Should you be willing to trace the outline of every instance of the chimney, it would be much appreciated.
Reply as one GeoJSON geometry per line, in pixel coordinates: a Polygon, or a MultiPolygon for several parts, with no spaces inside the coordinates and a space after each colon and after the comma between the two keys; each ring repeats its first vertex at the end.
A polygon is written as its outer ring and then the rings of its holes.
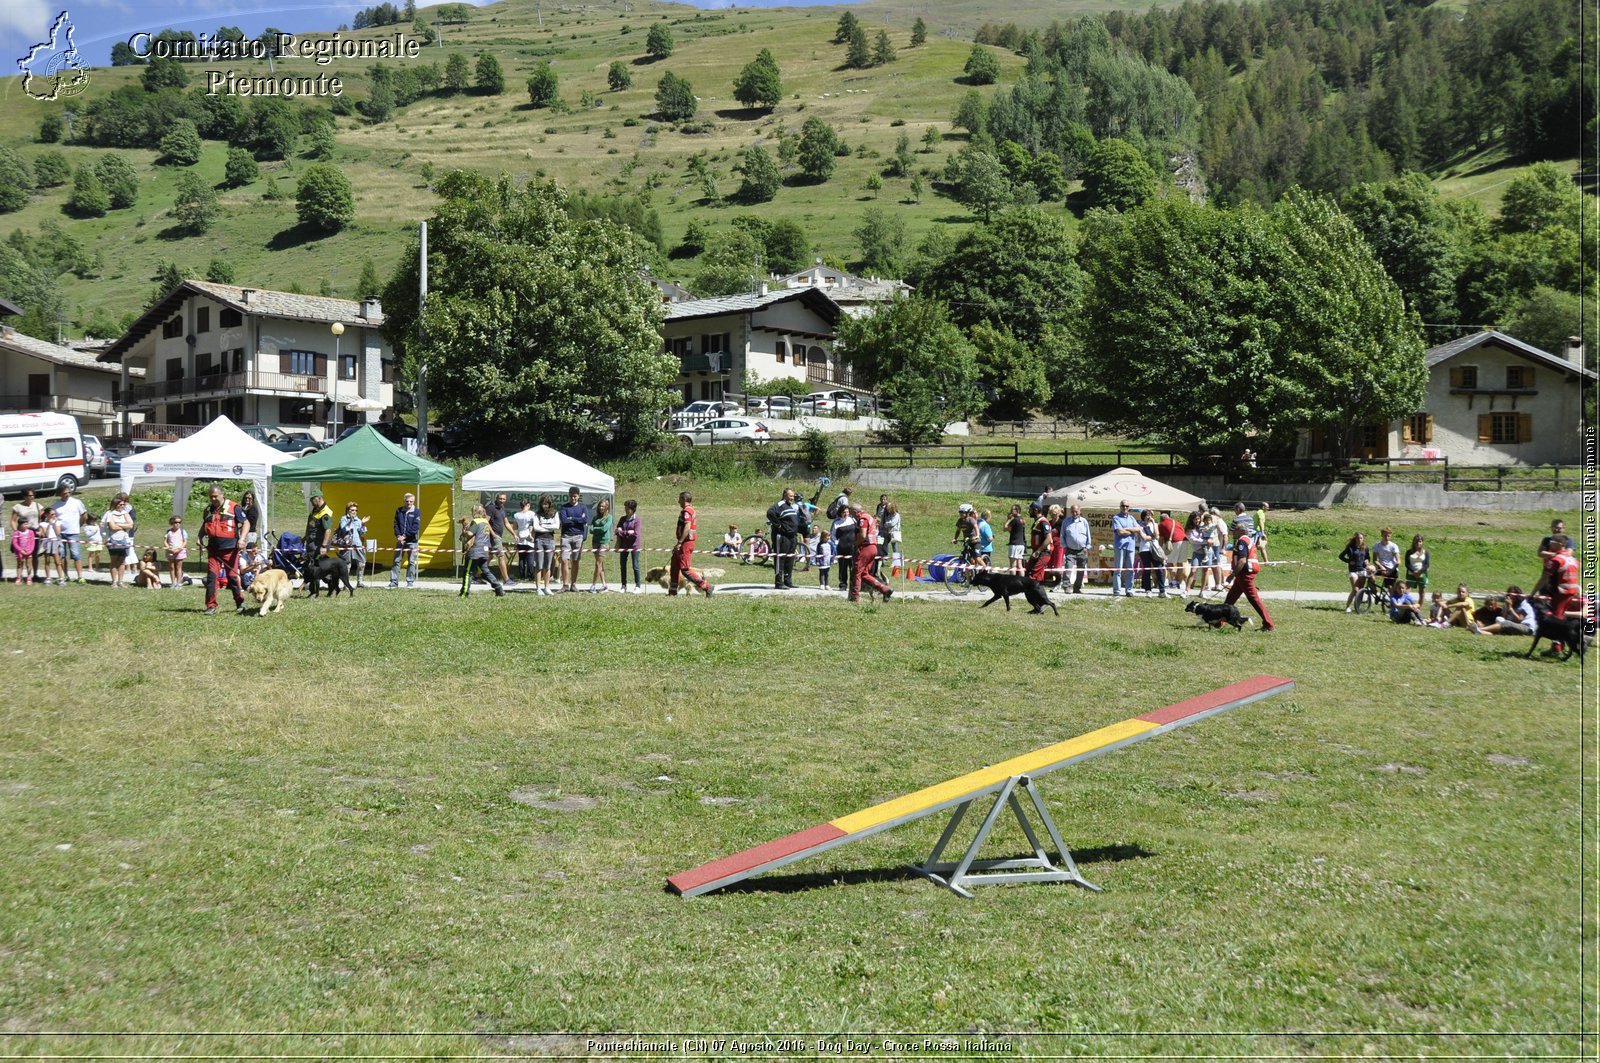
{"type": "Polygon", "coordinates": [[[243,288],[241,291],[241,301],[247,306],[252,305],[253,297],[255,293],[255,289],[243,288]]]}
{"type": "Polygon", "coordinates": [[[767,282],[763,280],[759,283],[757,291],[758,296],[765,296],[769,294],[769,288],[767,282]]]}
{"type": "Polygon", "coordinates": [[[1581,336],[1570,336],[1566,339],[1565,348],[1565,355],[1568,361],[1576,367],[1583,368],[1585,360],[1585,348],[1581,336]]]}
{"type": "Polygon", "coordinates": [[[369,296],[363,299],[361,303],[360,316],[363,320],[371,320],[381,315],[381,303],[377,297],[369,296]]]}

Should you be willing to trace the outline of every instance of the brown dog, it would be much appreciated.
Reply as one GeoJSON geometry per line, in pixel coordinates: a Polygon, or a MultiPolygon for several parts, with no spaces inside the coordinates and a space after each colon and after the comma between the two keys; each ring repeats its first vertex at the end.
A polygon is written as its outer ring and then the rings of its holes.
{"type": "Polygon", "coordinates": [[[282,609],[293,593],[292,581],[286,572],[280,569],[271,568],[260,572],[252,582],[248,592],[261,606],[258,615],[265,616],[269,611],[276,612],[282,609]]]}

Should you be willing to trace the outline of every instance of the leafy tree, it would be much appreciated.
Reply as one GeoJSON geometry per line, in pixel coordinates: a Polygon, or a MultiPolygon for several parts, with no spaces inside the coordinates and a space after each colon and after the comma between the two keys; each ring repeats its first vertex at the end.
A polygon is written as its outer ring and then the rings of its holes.
{"type": "Polygon", "coordinates": [[[1545,231],[1555,226],[1578,230],[1586,207],[1593,212],[1593,197],[1587,197],[1570,176],[1554,163],[1539,162],[1507,184],[1501,206],[1499,231],[1507,233],[1545,231]]]}
{"type": "Polygon", "coordinates": [[[821,118],[813,116],[807,119],[803,125],[796,156],[802,175],[813,183],[825,182],[832,174],[836,166],[836,155],[840,142],[834,130],[821,118]]]}
{"type": "Polygon", "coordinates": [[[1439,323],[1457,321],[1456,287],[1461,268],[1463,239],[1453,214],[1442,203],[1432,183],[1421,173],[1409,172],[1392,181],[1359,184],[1340,196],[1341,210],[1360,231],[1406,299],[1408,305],[1426,321],[1439,323]]]}
{"type": "Polygon", "coordinates": [[[852,366],[857,380],[865,386],[877,388],[889,402],[890,425],[887,435],[892,441],[907,445],[938,442],[946,422],[965,418],[981,409],[982,401],[977,388],[978,370],[976,352],[952,321],[942,303],[914,295],[881,305],[874,313],[860,317],[843,316],[837,324],[836,353],[852,366]]]}
{"type": "Polygon", "coordinates": [[[216,194],[211,185],[194,172],[186,172],[179,176],[172,214],[181,228],[192,234],[202,234],[208,230],[219,212],[216,194]]]}
{"type": "Polygon", "coordinates": [[[471,83],[471,67],[465,55],[459,51],[451,51],[445,63],[443,78],[445,90],[451,94],[458,94],[467,90],[471,83]]]}
{"type": "Polygon", "coordinates": [[[502,95],[505,90],[505,78],[503,69],[499,61],[492,53],[486,52],[480,54],[476,62],[475,73],[475,82],[478,93],[484,95],[502,95]]]}
{"type": "Polygon", "coordinates": [[[781,184],[781,176],[778,166],[769,153],[759,145],[753,145],[745,150],[741,167],[743,178],[737,197],[747,203],[760,203],[772,200],[781,184]]]}
{"type": "Polygon", "coordinates": [[[236,284],[236,271],[232,262],[220,256],[210,258],[206,270],[206,279],[212,282],[222,284],[236,284]]]}
{"type": "Polygon", "coordinates": [[[923,153],[930,153],[936,150],[943,140],[943,136],[935,126],[928,126],[921,139],[923,153]]]}
{"type": "Polygon", "coordinates": [[[612,62],[608,70],[607,79],[609,88],[615,92],[623,91],[632,87],[632,76],[626,64],[618,60],[612,62]]]}
{"type": "Polygon", "coordinates": [[[60,151],[44,151],[34,159],[33,174],[37,187],[42,188],[60,187],[71,179],[71,168],[66,158],[60,151]]]}
{"type": "Polygon", "coordinates": [[[111,66],[143,65],[145,60],[138,55],[127,41],[118,41],[111,46],[111,66]]]}
{"type": "Polygon", "coordinates": [[[833,44],[848,43],[855,30],[859,29],[859,22],[855,14],[847,9],[841,15],[837,23],[833,44]]]}
{"type": "Polygon", "coordinates": [[[845,65],[852,68],[864,69],[872,66],[872,57],[869,43],[864,28],[858,24],[852,29],[848,39],[845,65]]]}
{"type": "Polygon", "coordinates": [[[1121,139],[1101,140],[1086,162],[1082,175],[1086,194],[1090,205],[1126,211],[1156,196],[1158,185],[1156,174],[1144,157],[1134,146],[1121,139]]]}
{"type": "Polygon", "coordinates": [[[1597,338],[1595,300],[1592,291],[1586,299],[1574,293],[1539,285],[1523,298],[1507,325],[1507,331],[1518,339],[1557,355],[1562,355],[1568,336],[1578,335],[1584,342],[1586,352],[1593,350],[1593,344],[1597,338]]]}
{"type": "Polygon", "coordinates": [[[302,225],[328,232],[338,231],[355,219],[355,202],[349,181],[339,169],[325,162],[307,166],[299,181],[296,195],[298,219],[302,225]]]}
{"type": "Polygon", "coordinates": [[[658,112],[665,121],[682,121],[693,117],[697,109],[698,103],[690,83],[686,80],[669,71],[660,79],[655,96],[658,112]]]}
{"type": "Polygon", "coordinates": [[[925,22],[919,15],[914,21],[911,33],[910,44],[913,48],[922,46],[925,43],[927,34],[927,27],[925,22]]]}
{"type": "Polygon", "coordinates": [[[397,104],[397,98],[392,73],[383,64],[378,64],[371,68],[373,75],[368,98],[359,105],[361,111],[370,122],[378,124],[388,121],[392,116],[397,104]]]}
{"type": "Polygon", "coordinates": [[[1047,342],[1036,346],[1020,341],[1006,326],[980,322],[970,330],[969,337],[977,353],[980,379],[992,389],[995,396],[992,412],[1009,419],[1023,419],[1032,410],[1044,407],[1053,395],[1051,378],[1052,360],[1045,351],[1058,343],[1053,333],[1047,342]]]}
{"type": "Polygon", "coordinates": [[[18,210],[26,205],[35,186],[34,178],[22,156],[12,149],[0,145],[0,213],[18,210]]]}
{"type": "Polygon", "coordinates": [[[527,84],[531,104],[535,109],[553,106],[559,99],[559,87],[558,76],[550,64],[546,62],[540,64],[529,78],[527,84]]]}
{"type": "Polygon", "coordinates": [[[956,199],[988,222],[995,213],[1012,202],[1012,185],[1004,167],[995,156],[988,152],[969,148],[952,161],[955,165],[956,199]]]}
{"type": "Polygon", "coordinates": [[[312,129],[308,138],[309,142],[305,154],[307,158],[322,161],[331,160],[334,156],[337,144],[333,124],[329,121],[317,122],[312,129]]]}
{"type": "Polygon", "coordinates": [[[49,111],[41,119],[37,139],[41,143],[56,143],[62,139],[63,131],[63,120],[59,112],[49,111]]]}
{"type": "Polygon", "coordinates": [[[909,192],[911,201],[915,203],[920,203],[925,190],[925,186],[921,175],[916,174],[912,176],[909,192]]]}
{"type": "Polygon", "coordinates": [[[974,137],[983,134],[986,128],[985,108],[981,95],[975,90],[970,90],[963,96],[951,124],[967,131],[974,137]]]}
{"type": "Polygon", "coordinates": [[[247,151],[241,148],[230,148],[227,154],[224,178],[224,186],[230,188],[242,187],[255,181],[259,174],[259,168],[254,157],[247,151]]]}
{"type": "Polygon", "coordinates": [[[781,274],[796,273],[810,264],[812,259],[812,245],[804,229],[796,222],[790,219],[781,219],[767,224],[762,236],[766,266],[770,271],[781,274]]]}
{"type": "Polygon", "coordinates": [[[865,209],[860,223],[853,234],[861,250],[861,265],[863,270],[882,276],[895,276],[900,273],[906,249],[906,232],[904,220],[899,214],[891,214],[875,206],[865,209]]]}
{"type": "Polygon", "coordinates": [[[362,271],[358,280],[354,296],[357,300],[380,295],[383,287],[383,283],[372,259],[368,258],[364,262],[362,271]]]}
{"type": "Polygon", "coordinates": [[[904,177],[910,174],[914,165],[914,161],[910,145],[909,135],[903,130],[898,135],[894,151],[889,161],[885,166],[883,172],[885,176],[894,177],[904,177]]]}
{"type": "Polygon", "coordinates": [[[893,46],[886,30],[880,29],[875,36],[872,51],[872,65],[884,65],[894,62],[896,58],[896,51],[893,46]]]}
{"type": "Polygon", "coordinates": [[[764,246],[756,236],[742,228],[735,227],[714,234],[707,240],[699,268],[690,287],[704,297],[726,296],[751,291],[766,274],[764,246]]]}
{"type": "MultiPolygon", "coordinates": [[[[64,205],[68,212],[79,217],[102,217],[110,210],[110,197],[90,166],[84,164],[79,167],[74,175],[73,189],[64,205]]],[[[0,149],[0,209],[5,207],[3,174],[4,168],[4,149],[0,149]]]]}
{"type": "Polygon", "coordinates": [[[975,85],[993,84],[998,80],[1000,73],[1000,65],[997,57],[991,49],[980,44],[974,44],[963,69],[968,83],[975,85]]]}
{"type": "Polygon", "coordinates": [[[141,75],[141,82],[146,92],[155,93],[167,88],[183,89],[188,85],[188,76],[180,60],[158,56],[152,56],[141,75]]]}
{"type": "Polygon", "coordinates": [[[709,232],[704,222],[697,218],[691,218],[687,224],[684,236],[680,242],[671,252],[672,258],[692,258],[702,254],[709,239],[709,232]]]}
{"type": "Polygon", "coordinates": [[[647,34],[646,41],[646,54],[654,60],[660,60],[672,56],[675,46],[672,32],[666,24],[658,21],[652,24],[647,34]]]}
{"type": "Polygon", "coordinates": [[[187,119],[181,119],[175,122],[160,142],[161,162],[171,165],[184,166],[191,166],[197,163],[201,157],[202,145],[195,123],[187,119]]]}
{"type": "Polygon", "coordinates": [[[95,173],[106,192],[112,209],[130,208],[136,204],[139,191],[139,178],[136,170],[126,157],[117,153],[108,153],[95,164],[95,173]]]}
{"type": "Polygon", "coordinates": [[[590,454],[605,446],[608,416],[621,419],[620,446],[632,446],[652,438],[655,415],[671,401],[669,389],[678,371],[677,359],[662,352],[658,324],[662,311],[658,292],[641,275],[637,243],[617,225],[601,220],[577,222],[566,212],[564,194],[551,183],[531,183],[519,189],[507,176],[495,181],[471,172],[453,172],[439,182],[443,202],[429,224],[430,288],[426,312],[418,318],[415,240],[384,291],[385,334],[410,364],[430,368],[429,396],[443,417],[481,415],[486,433],[511,445],[562,439],[564,448],[590,454]]]}
{"type": "Polygon", "coordinates": [[[735,80],[733,88],[735,98],[748,107],[763,107],[769,110],[776,107],[782,98],[782,87],[779,69],[774,58],[768,49],[763,48],[753,60],[743,68],[735,80]]]}

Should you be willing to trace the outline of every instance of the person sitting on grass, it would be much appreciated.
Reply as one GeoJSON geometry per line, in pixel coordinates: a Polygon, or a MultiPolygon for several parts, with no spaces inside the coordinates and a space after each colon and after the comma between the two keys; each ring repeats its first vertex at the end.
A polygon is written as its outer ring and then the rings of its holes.
{"type": "Polygon", "coordinates": [[[1432,594],[1428,617],[1429,626],[1444,627],[1448,626],[1448,615],[1444,605],[1443,593],[1435,590],[1432,594]]]}
{"type": "Polygon", "coordinates": [[[730,524],[721,544],[713,552],[714,556],[731,557],[737,556],[743,542],[743,538],[736,524],[730,524]]]}
{"type": "Polygon", "coordinates": [[[1470,628],[1475,620],[1475,608],[1466,583],[1458,584],[1456,596],[1448,600],[1444,604],[1447,616],[1446,626],[1470,628]]]}
{"type": "Polygon", "coordinates": [[[1394,586],[1390,611],[1391,620],[1396,623],[1423,625],[1424,621],[1418,606],[1417,600],[1410,592],[1405,580],[1397,580],[1394,586]]]}
{"type": "Polygon", "coordinates": [[[1505,594],[1505,612],[1492,623],[1482,625],[1475,621],[1468,626],[1475,634],[1488,635],[1515,635],[1532,636],[1537,629],[1537,617],[1532,603],[1523,594],[1519,586],[1514,585],[1507,587],[1505,594]]]}

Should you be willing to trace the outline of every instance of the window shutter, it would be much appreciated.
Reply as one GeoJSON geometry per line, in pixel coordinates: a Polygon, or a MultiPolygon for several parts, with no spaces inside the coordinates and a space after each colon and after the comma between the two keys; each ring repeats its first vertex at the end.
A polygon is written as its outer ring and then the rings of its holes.
{"type": "Polygon", "coordinates": [[[1432,443],[1434,439],[1434,419],[1433,415],[1425,415],[1425,423],[1423,443],[1432,443]]]}
{"type": "Polygon", "coordinates": [[[1535,368],[1530,366],[1524,368],[1522,372],[1522,386],[1525,388],[1533,388],[1535,384],[1535,368]]]}
{"type": "Polygon", "coordinates": [[[1517,439],[1519,443],[1527,443],[1532,441],[1532,421],[1531,414],[1523,413],[1518,415],[1518,432],[1517,439]]]}
{"type": "Polygon", "coordinates": [[[1463,375],[1461,367],[1452,367],[1449,371],[1449,383],[1452,388],[1459,388],[1463,387],[1463,375]]]}
{"type": "Polygon", "coordinates": [[[292,371],[291,354],[286,350],[279,350],[278,355],[279,366],[278,370],[280,374],[289,375],[292,371]]]}
{"type": "Polygon", "coordinates": [[[1407,417],[1402,420],[1401,424],[1402,442],[1406,444],[1417,442],[1413,437],[1413,418],[1407,417]]]}
{"type": "Polygon", "coordinates": [[[1493,438],[1492,421],[1492,416],[1488,414],[1479,414],[1478,421],[1477,441],[1484,444],[1491,443],[1493,438]]]}
{"type": "Polygon", "coordinates": [[[328,356],[321,353],[316,353],[314,359],[314,371],[313,375],[319,377],[326,377],[328,373],[328,356]]]}

